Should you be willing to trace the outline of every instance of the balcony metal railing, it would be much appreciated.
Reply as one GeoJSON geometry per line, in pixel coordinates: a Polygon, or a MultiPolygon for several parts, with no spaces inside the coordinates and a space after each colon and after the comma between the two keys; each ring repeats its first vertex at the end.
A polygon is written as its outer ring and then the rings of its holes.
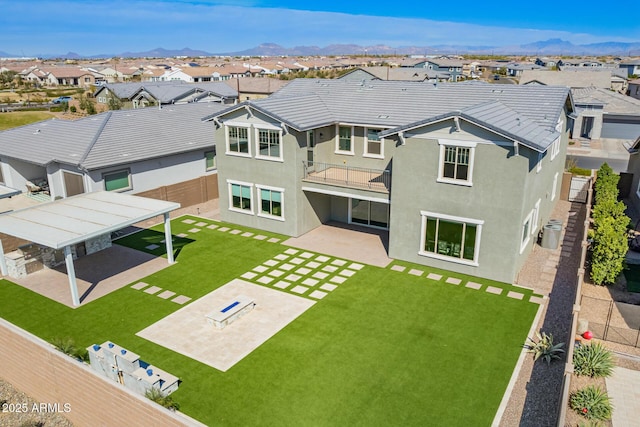
{"type": "Polygon", "coordinates": [[[317,182],[346,187],[365,189],[378,192],[389,193],[390,189],[391,174],[389,170],[370,169],[318,162],[313,162],[303,161],[304,167],[304,172],[303,179],[307,181],[317,182]]]}

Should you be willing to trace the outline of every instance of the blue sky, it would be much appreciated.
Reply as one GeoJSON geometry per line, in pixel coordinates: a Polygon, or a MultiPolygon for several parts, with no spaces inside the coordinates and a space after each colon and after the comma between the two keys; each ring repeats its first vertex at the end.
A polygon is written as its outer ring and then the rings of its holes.
{"type": "Polygon", "coordinates": [[[326,46],[332,44],[387,45],[392,47],[443,45],[504,46],[523,44],[558,37],[576,44],[584,44],[608,41],[640,42],[640,21],[623,9],[633,8],[632,3],[617,3],[607,12],[607,5],[612,3],[591,1],[571,2],[540,0],[533,2],[517,2],[482,0],[470,1],[429,1],[419,0],[394,2],[358,1],[274,1],[252,0],[226,1],[194,0],[0,0],[0,51],[27,56],[73,52],[85,55],[146,51],[159,47],[170,49],[190,48],[215,53],[240,51],[268,42],[290,47],[305,45],[326,46]]]}

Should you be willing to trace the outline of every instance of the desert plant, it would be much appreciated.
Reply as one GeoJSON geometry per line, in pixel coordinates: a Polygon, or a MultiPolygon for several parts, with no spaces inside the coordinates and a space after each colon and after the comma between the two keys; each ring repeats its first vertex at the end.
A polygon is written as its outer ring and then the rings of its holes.
{"type": "Polygon", "coordinates": [[[545,361],[549,364],[554,359],[560,359],[560,353],[564,353],[566,351],[562,348],[564,343],[553,344],[553,335],[548,335],[544,332],[536,332],[537,342],[528,337],[528,341],[524,346],[529,353],[533,353],[534,357],[534,361],[541,359],[545,361]]]}
{"type": "Polygon", "coordinates": [[[60,351],[68,355],[73,355],[77,351],[73,339],[69,337],[62,338],[60,337],[56,337],[51,340],[52,344],[60,351]]]}
{"type": "Polygon", "coordinates": [[[574,372],[580,376],[588,376],[593,378],[600,377],[609,377],[612,373],[615,366],[612,353],[605,346],[598,342],[595,342],[588,345],[581,345],[574,350],[573,360],[574,372]]]}
{"type": "Polygon", "coordinates": [[[610,420],[613,409],[610,399],[606,392],[595,386],[591,385],[578,390],[571,394],[570,399],[570,407],[579,414],[590,420],[610,420]]]}
{"type": "Polygon", "coordinates": [[[152,387],[145,393],[145,397],[164,407],[173,411],[179,410],[180,406],[177,402],[175,402],[171,396],[163,393],[159,389],[152,387]]]}

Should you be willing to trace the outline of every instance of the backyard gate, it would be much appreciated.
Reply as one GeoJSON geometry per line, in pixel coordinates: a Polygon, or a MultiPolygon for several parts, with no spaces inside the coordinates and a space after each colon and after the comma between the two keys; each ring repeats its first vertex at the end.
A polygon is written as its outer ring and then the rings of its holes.
{"type": "Polygon", "coordinates": [[[569,195],[569,201],[574,202],[586,203],[588,190],[590,183],[590,177],[572,176],[571,181],[569,195]]]}

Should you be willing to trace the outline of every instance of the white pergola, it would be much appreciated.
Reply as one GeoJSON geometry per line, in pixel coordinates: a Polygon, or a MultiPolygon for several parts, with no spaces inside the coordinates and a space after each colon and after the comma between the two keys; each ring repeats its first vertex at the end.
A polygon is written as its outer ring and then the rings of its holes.
{"type": "MultiPolygon", "coordinates": [[[[163,215],[167,258],[170,265],[174,262],[169,212],[179,208],[179,203],[157,200],[131,195],[103,191],[101,192],[87,193],[34,206],[0,215],[0,232],[55,249],[64,248],[65,260],[74,307],[80,304],[71,247],[76,244],[123,228],[144,220],[163,215]]],[[[0,269],[4,277],[8,274],[4,251],[0,240],[0,269]]]]}

